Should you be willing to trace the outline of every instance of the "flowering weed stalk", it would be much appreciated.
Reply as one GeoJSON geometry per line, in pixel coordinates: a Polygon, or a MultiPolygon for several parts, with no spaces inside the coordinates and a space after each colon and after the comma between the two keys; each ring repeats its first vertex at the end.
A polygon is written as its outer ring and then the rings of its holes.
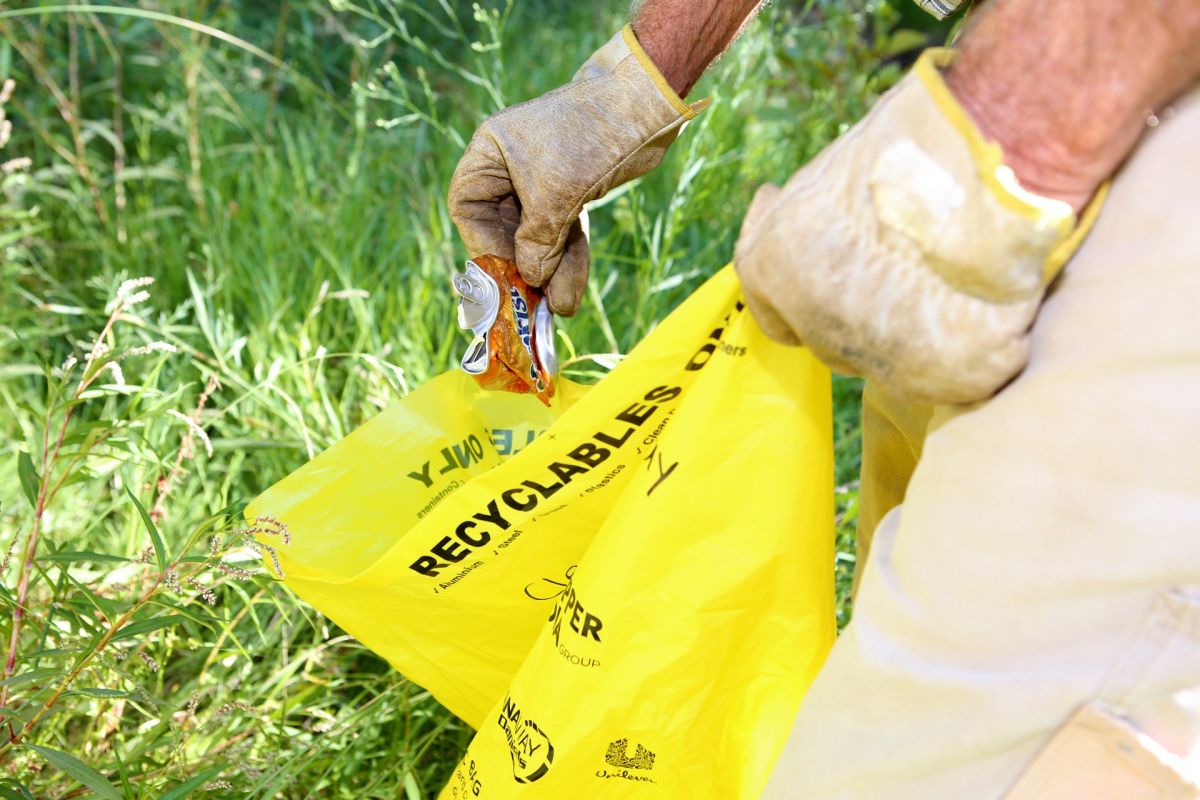
{"type": "MultiPolygon", "coordinates": [[[[62,407],[62,415],[51,447],[51,437],[55,427],[49,418],[43,428],[41,468],[35,472],[28,457],[22,459],[22,479],[28,492],[35,487],[33,500],[34,510],[21,561],[9,640],[2,679],[7,682],[15,671],[22,625],[26,615],[30,575],[34,569],[39,537],[46,508],[70,476],[70,468],[58,472],[59,458],[70,421],[84,393],[106,372],[111,372],[117,385],[124,385],[124,378],[116,360],[105,358],[111,353],[107,342],[117,322],[129,308],[149,298],[148,291],[143,288],[153,284],[153,278],[140,278],[124,282],[118,289],[107,320],[86,354],[83,370],[68,400],[62,407]]],[[[10,685],[5,683],[0,686],[0,707],[7,706],[10,685]]],[[[72,356],[64,366],[64,375],[68,380],[77,363],[72,356]]],[[[17,738],[10,718],[5,718],[11,740],[17,738]]]]}
{"type": "MultiPolygon", "coordinates": [[[[86,649],[66,676],[59,680],[49,696],[18,731],[12,732],[8,741],[0,743],[0,757],[22,741],[53,708],[80,675],[123,631],[127,631],[140,611],[166,588],[182,594],[186,592],[185,585],[193,587],[198,595],[209,605],[216,605],[216,595],[198,578],[218,567],[229,567],[220,560],[223,553],[232,545],[242,544],[260,552],[267,552],[278,570],[278,561],[273,548],[254,539],[255,533],[280,536],[284,543],[288,541],[287,527],[267,517],[259,517],[251,527],[232,530],[232,540],[225,546],[212,548],[210,557],[191,569],[180,572],[186,557],[182,555],[168,564],[167,568],[150,577],[149,584],[123,614],[108,622],[86,649]]],[[[152,671],[157,672],[160,666],[146,653],[139,651],[138,656],[152,671]]],[[[244,571],[238,576],[253,577],[253,573],[244,571]]],[[[228,712],[228,707],[218,711],[218,716],[228,712]]],[[[234,704],[242,708],[246,704],[234,704]]]]}
{"type": "MultiPolygon", "coordinates": [[[[255,580],[259,573],[225,561],[236,550],[272,564],[277,578],[283,576],[272,538],[285,545],[291,539],[286,524],[265,516],[241,527],[232,508],[211,516],[177,547],[170,547],[156,526],[166,515],[164,503],[175,480],[185,472],[184,461],[195,458],[197,440],[211,457],[212,441],[201,423],[202,413],[220,384],[211,377],[189,414],[160,406],[152,417],[184,423],[172,468],[156,482],[155,514],[148,513],[129,486],[123,488],[149,540],[127,581],[89,587],[76,581],[67,565],[76,561],[76,555],[42,551],[50,512],[58,495],[117,432],[145,424],[146,418],[133,415],[104,424],[91,419],[74,424],[89,402],[146,389],[130,386],[120,365],[137,356],[173,356],[174,345],[154,341],[121,350],[117,342],[124,323],[143,323],[132,310],[149,299],[150,277],[124,281],[116,290],[99,333],[47,377],[48,395],[41,426],[38,466],[26,452],[19,456],[20,478],[32,508],[32,517],[23,539],[4,666],[0,679],[0,700],[6,736],[0,743],[0,764],[9,760],[18,745],[53,761],[75,758],[68,753],[30,742],[38,727],[67,697],[78,695],[77,683],[83,675],[98,676],[131,653],[149,674],[158,675],[163,665],[146,650],[151,636],[195,619],[213,619],[191,608],[218,605],[218,588],[231,581],[255,580]],[[75,654],[70,666],[60,670],[17,670],[24,659],[22,649],[35,641],[24,633],[32,620],[41,648],[29,657],[36,664],[50,640],[59,640],[58,652],[75,654]],[[62,576],[51,603],[33,602],[33,578],[45,574],[47,560],[58,565],[62,576]],[[89,613],[74,617],[87,642],[63,633],[63,621],[55,621],[55,607],[73,601],[90,603],[89,613]],[[59,593],[64,581],[78,589],[75,599],[59,593]],[[192,548],[207,542],[207,552],[197,554],[192,548]],[[158,613],[164,606],[178,613],[158,613]]],[[[104,728],[112,735],[128,707],[125,690],[91,688],[83,690],[84,696],[115,699],[104,728]]],[[[5,574],[17,540],[14,535],[0,569],[0,578],[5,574]]],[[[105,559],[102,554],[80,553],[79,561],[105,559]]]]}

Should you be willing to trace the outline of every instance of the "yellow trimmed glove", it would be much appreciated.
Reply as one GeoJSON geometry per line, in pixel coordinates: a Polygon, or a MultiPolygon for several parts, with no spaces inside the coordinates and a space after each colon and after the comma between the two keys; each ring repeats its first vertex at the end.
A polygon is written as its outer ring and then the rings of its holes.
{"type": "Polygon", "coordinates": [[[746,217],[734,258],[751,312],[772,339],[806,345],[835,370],[866,376],[904,398],[931,403],[969,403],[990,397],[1022,369],[1029,357],[1029,330],[1048,284],[1080,242],[1101,201],[1097,197],[1078,226],[1070,205],[1025,191],[1005,165],[1000,145],[986,140],[946,87],[938,70],[953,58],[950,50],[930,50],[866,117],[795,174],[784,187],[762,186],[746,217]]]}
{"type": "Polygon", "coordinates": [[[486,120],[474,135],[451,180],[448,208],[471,256],[491,254],[515,261],[526,282],[545,287],[552,312],[567,316],[575,313],[587,284],[588,244],[579,218],[585,204],[656,167],[684,124],[707,106],[707,100],[689,106],[676,95],[640,45],[628,25],[581,66],[572,82],[533,100],[503,110],[486,120]]]}

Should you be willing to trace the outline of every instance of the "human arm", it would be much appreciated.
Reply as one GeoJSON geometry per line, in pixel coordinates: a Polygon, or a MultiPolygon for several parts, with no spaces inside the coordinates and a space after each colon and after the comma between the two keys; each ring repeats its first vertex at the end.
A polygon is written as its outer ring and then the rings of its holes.
{"type": "Polygon", "coordinates": [[[1195,0],[1164,0],[1135,4],[1120,0],[1062,0],[1049,4],[1038,0],[1004,0],[983,6],[980,18],[960,43],[958,56],[945,75],[948,86],[986,136],[1002,144],[1006,162],[1027,190],[1068,202],[1077,212],[1125,158],[1147,127],[1147,121],[1200,75],[1200,3],[1195,0]]]}
{"type": "Polygon", "coordinates": [[[684,124],[708,105],[704,102],[687,105],[682,99],[705,68],[734,38],[759,0],[646,0],[635,9],[633,26],[618,34],[590,58],[567,85],[528,102],[502,110],[485,121],[476,132],[456,170],[449,189],[449,210],[471,256],[493,254],[515,261],[524,279],[546,289],[551,310],[569,316],[577,309],[586,285],[589,256],[588,245],[579,217],[586,204],[657,166],[684,124]]]}
{"type": "Polygon", "coordinates": [[[708,65],[727,49],[750,21],[764,0],[644,0],[634,4],[631,15],[633,29],[646,51],[675,91],[682,97],[686,97],[708,65]]]}
{"type": "Polygon", "coordinates": [[[1077,216],[1134,145],[1150,113],[1200,76],[1199,0],[1166,0],[1131,7],[1122,0],[1062,0],[1052,5],[1029,0],[991,0],[968,31],[957,54],[929,53],[858,125],[798,172],[783,190],[765,186],[747,213],[735,260],[752,311],[770,336],[807,345],[837,370],[871,377],[899,396],[934,403],[968,403],[988,398],[1025,366],[1029,350],[1028,333],[1047,286],[1082,238],[1089,214],[1077,216]]]}

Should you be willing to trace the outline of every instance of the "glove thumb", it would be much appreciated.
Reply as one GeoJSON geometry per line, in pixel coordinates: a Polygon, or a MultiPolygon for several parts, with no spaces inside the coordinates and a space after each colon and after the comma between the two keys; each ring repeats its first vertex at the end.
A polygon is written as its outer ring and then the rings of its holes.
{"type": "Polygon", "coordinates": [[[779,199],[782,190],[780,186],[770,183],[765,183],[757,190],[745,215],[739,238],[739,246],[744,242],[748,243],[755,237],[760,226],[779,199]]]}
{"type": "Polygon", "coordinates": [[[755,241],[761,228],[780,199],[781,187],[768,183],[758,189],[745,216],[735,250],[734,265],[742,284],[744,297],[755,320],[767,335],[774,340],[784,344],[795,345],[801,343],[787,323],[775,310],[772,302],[774,293],[772,287],[774,275],[762,273],[771,269],[771,264],[764,264],[762,256],[753,252],[755,241]]]}

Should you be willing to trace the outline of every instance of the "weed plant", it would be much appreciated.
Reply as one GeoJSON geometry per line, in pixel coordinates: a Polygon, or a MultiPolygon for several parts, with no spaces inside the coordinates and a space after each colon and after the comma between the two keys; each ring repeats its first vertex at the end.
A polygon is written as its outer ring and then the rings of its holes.
{"type": "MultiPolygon", "coordinates": [[[[0,798],[181,798],[185,797],[422,798],[435,796],[472,734],[429,696],[289,593],[248,542],[239,511],[249,499],[434,374],[453,367],[466,338],[456,329],[449,277],[465,256],[445,212],[444,189],[467,138],[486,114],[559,85],[622,24],[623,3],[365,0],[145,0],[106,7],[0,3],[0,394],[0,798]]],[[[730,257],[742,214],[758,184],[786,177],[856,119],[898,74],[904,54],[941,35],[940,28],[911,28],[909,10],[876,0],[813,0],[769,8],[696,89],[715,104],[688,127],[661,168],[591,208],[592,276],[582,312],[560,325],[574,378],[595,379],[730,257]]],[[[858,383],[835,382],[839,524],[838,585],[844,598],[852,563],[858,462],[858,383]]],[[[270,519],[254,523],[285,547],[286,531],[270,519]]]]}

